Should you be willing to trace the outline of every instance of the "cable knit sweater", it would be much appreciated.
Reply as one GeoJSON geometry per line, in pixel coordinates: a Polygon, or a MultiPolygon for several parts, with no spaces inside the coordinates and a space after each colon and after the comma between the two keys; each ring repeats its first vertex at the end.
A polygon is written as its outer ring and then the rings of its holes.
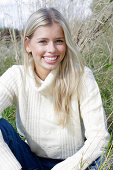
{"type": "MultiPolygon", "coordinates": [[[[35,77],[33,71],[32,67],[29,67],[29,74],[26,75],[23,66],[17,66],[15,65],[8,69],[0,78],[0,114],[4,109],[13,104],[15,104],[16,108],[16,123],[19,133],[25,136],[30,147],[33,152],[40,157],[44,157],[57,159],[65,159],[64,161],[56,165],[52,170],[79,170],[81,164],[83,165],[82,170],[86,169],[92,162],[102,154],[104,148],[107,144],[109,140],[109,136],[106,125],[106,120],[98,87],[91,70],[89,68],[85,67],[79,86],[80,90],[79,102],[78,100],[76,91],[73,95],[71,103],[73,110],[68,123],[66,127],[63,128],[59,126],[54,112],[52,95],[52,91],[54,87],[54,80],[58,69],[51,71],[44,81],[42,81],[37,77],[35,77]],[[40,82],[39,87],[36,82],[36,78],[40,82]]],[[[21,165],[16,159],[4,141],[0,130],[0,170],[17,170],[21,169],[21,165]]],[[[2,113],[0,116],[0,119],[2,117],[2,113]]]]}

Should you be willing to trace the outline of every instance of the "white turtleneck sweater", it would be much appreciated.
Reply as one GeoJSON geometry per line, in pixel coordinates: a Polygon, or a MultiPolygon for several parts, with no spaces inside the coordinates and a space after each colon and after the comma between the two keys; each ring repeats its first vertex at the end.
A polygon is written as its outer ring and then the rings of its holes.
{"type": "MultiPolygon", "coordinates": [[[[56,159],[65,159],[64,161],[56,165],[52,170],[79,170],[81,162],[84,164],[82,168],[83,170],[87,168],[92,162],[102,154],[104,148],[107,144],[109,140],[109,136],[106,125],[106,120],[98,87],[91,70],[85,66],[84,72],[79,85],[80,91],[80,98],[78,103],[77,93],[75,92],[72,97],[72,101],[71,102],[73,110],[69,122],[66,127],[62,128],[62,127],[58,125],[56,117],[54,112],[52,95],[53,83],[58,69],[51,71],[47,77],[44,81],[38,80],[40,82],[40,86],[37,86],[36,79],[32,70],[32,67],[29,67],[29,74],[26,75],[25,71],[23,66],[17,66],[15,65],[8,69],[0,78],[0,113],[2,113],[4,109],[13,104],[15,104],[16,108],[16,122],[17,128],[20,134],[24,134],[31,149],[35,154],[41,157],[51,158],[56,159]],[[84,141],[84,137],[87,139],[84,141]]],[[[21,165],[16,159],[3,139],[1,131],[0,132],[0,170],[17,170],[21,169],[21,165]]],[[[2,116],[0,114],[0,119],[2,116]]]]}

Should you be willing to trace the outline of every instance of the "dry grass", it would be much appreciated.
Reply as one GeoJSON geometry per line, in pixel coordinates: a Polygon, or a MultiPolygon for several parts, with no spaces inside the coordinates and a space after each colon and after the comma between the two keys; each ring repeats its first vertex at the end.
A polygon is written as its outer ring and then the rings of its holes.
{"type": "MultiPolygon", "coordinates": [[[[107,117],[108,117],[108,129],[111,134],[113,133],[113,2],[109,0],[94,0],[94,3],[92,4],[93,16],[84,21],[75,21],[75,17],[70,21],[70,25],[72,32],[73,39],[78,46],[78,47],[82,54],[84,60],[87,66],[89,66],[93,71],[96,79],[100,88],[101,93],[103,102],[107,117]]],[[[20,31],[20,41],[17,41],[15,30],[9,28],[10,36],[10,40],[5,40],[7,39],[3,37],[0,42],[0,74],[2,74],[7,68],[16,63],[20,63],[22,60],[22,52],[21,48],[22,38],[22,31],[20,31]]],[[[110,161],[113,156],[113,146],[112,137],[111,135],[111,140],[105,160],[104,164],[101,166],[99,170],[110,169],[110,161]]],[[[43,5],[40,0],[40,6],[44,6],[43,5]]],[[[52,1],[50,1],[51,7],[52,5],[52,1]]],[[[4,116],[6,116],[6,112],[4,112],[4,116]]],[[[37,7],[36,5],[35,8],[37,7]]],[[[14,111],[13,114],[14,116],[14,111]]]]}

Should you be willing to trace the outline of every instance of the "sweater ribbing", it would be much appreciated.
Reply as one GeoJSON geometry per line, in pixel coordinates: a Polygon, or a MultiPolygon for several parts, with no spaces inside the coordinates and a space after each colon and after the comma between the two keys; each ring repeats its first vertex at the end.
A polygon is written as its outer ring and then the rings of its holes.
{"type": "MultiPolygon", "coordinates": [[[[57,71],[58,70],[54,70],[49,74],[44,82],[41,82],[41,86],[37,86],[33,72],[31,66],[29,69],[29,74],[26,76],[23,66],[14,66],[7,70],[0,78],[0,113],[7,107],[15,103],[17,111],[16,114],[16,118],[17,128],[19,132],[25,135],[27,141],[30,146],[32,151],[39,156],[43,157],[47,157],[57,159],[66,159],[66,163],[62,163],[62,167],[68,166],[74,168],[76,165],[76,170],[79,169],[79,165],[83,154],[87,151],[83,160],[83,161],[88,160],[86,161],[90,163],[96,159],[102,152],[102,148],[107,145],[109,139],[109,135],[105,123],[105,114],[103,108],[99,91],[97,84],[90,69],[85,67],[84,73],[80,83],[81,90],[80,93],[80,101],[78,102],[77,94],[73,94],[72,100],[72,104],[73,112],[70,117],[70,120],[67,126],[64,128],[58,125],[53,106],[52,92],[54,81],[57,71]],[[94,144],[90,144],[93,138],[95,139],[94,144]],[[94,148],[98,146],[98,148],[94,153],[94,148]],[[85,143],[84,139],[84,134],[87,139],[85,143]],[[81,122],[81,118],[84,123],[84,126],[81,122]],[[83,126],[85,129],[85,134],[82,132],[84,131],[83,126]],[[67,160],[68,156],[71,158],[67,160]],[[79,103],[80,102],[80,109],[79,107],[79,103]]],[[[8,161],[12,160],[11,156],[9,156],[8,161]]],[[[87,163],[84,167],[88,167],[87,163]]],[[[9,153],[8,149],[6,153],[9,153]]],[[[69,170],[68,168],[64,170],[69,170]]],[[[3,161],[5,160],[3,157],[3,161]]]]}

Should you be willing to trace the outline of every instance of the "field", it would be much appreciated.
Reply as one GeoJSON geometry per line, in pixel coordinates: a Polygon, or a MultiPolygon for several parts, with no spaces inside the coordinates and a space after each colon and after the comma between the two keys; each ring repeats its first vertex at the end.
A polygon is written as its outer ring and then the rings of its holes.
{"type": "MultiPolygon", "coordinates": [[[[75,21],[74,17],[70,22],[70,26],[72,33],[73,39],[78,46],[79,49],[82,55],[82,60],[83,58],[84,63],[92,69],[95,76],[97,82],[99,86],[103,102],[103,103],[107,118],[108,130],[111,135],[111,140],[109,146],[108,150],[107,148],[108,153],[106,161],[104,165],[100,170],[106,170],[107,168],[110,169],[110,163],[109,158],[113,158],[113,140],[112,142],[113,136],[112,138],[113,130],[113,1],[111,0],[100,0],[96,1],[92,4],[93,16],[88,18],[84,21],[75,21]]],[[[22,55],[22,51],[21,47],[22,41],[23,30],[19,30],[19,31],[13,28],[0,28],[0,36],[1,34],[0,41],[0,75],[2,75],[8,68],[14,64],[18,64],[22,62],[23,58],[22,55]]],[[[3,112],[3,117],[6,118],[16,129],[15,122],[15,106],[12,106],[8,108],[3,112]]]]}

